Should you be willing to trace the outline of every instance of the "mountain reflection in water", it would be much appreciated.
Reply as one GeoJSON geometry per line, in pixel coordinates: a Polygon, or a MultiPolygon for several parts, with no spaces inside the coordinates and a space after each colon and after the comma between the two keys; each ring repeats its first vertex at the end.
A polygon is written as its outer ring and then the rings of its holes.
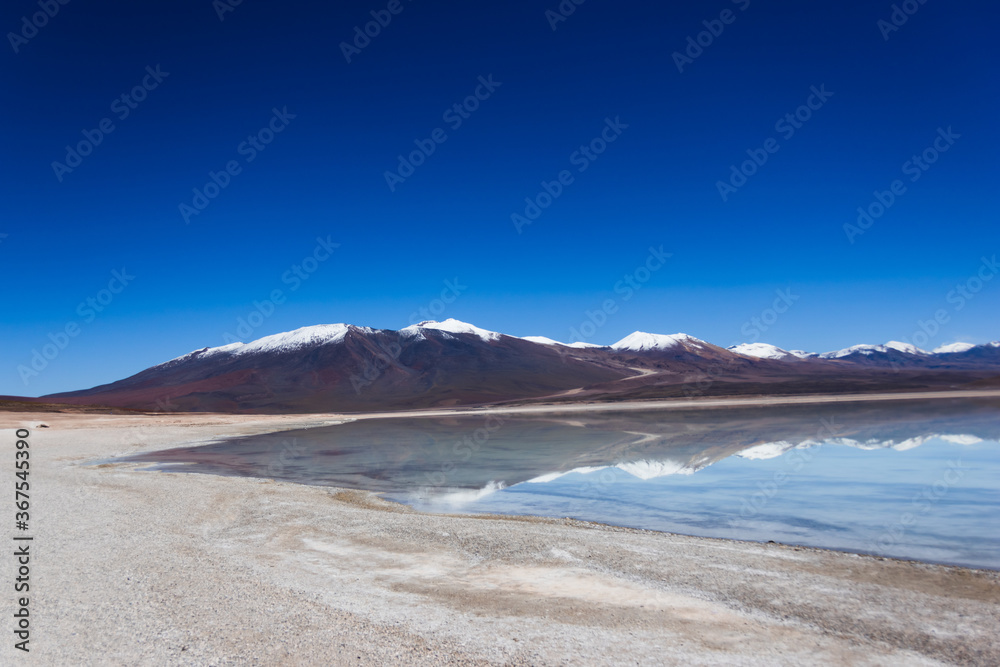
{"type": "Polygon", "coordinates": [[[122,460],[157,463],[160,470],[272,478],[302,483],[371,490],[426,511],[514,513],[578,518],[628,526],[712,537],[766,540],[990,568],[1000,568],[1000,400],[938,400],[592,413],[363,419],[330,427],[302,429],[138,455],[122,460]]]}

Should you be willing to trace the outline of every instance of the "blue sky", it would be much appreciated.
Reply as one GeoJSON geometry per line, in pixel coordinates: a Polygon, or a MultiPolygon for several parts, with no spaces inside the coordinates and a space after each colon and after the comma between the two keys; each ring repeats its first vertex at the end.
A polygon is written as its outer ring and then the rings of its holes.
{"type": "Polygon", "coordinates": [[[914,3],[904,23],[889,2],[806,3],[751,0],[686,3],[583,3],[557,21],[555,0],[445,6],[419,2],[242,3],[220,14],[221,2],[69,3],[42,19],[38,3],[16,0],[0,10],[6,40],[3,69],[0,258],[5,303],[0,320],[0,394],[37,395],[106,383],[199,347],[223,344],[244,319],[250,339],[311,324],[341,322],[396,329],[422,309],[508,333],[566,339],[588,321],[591,342],[610,343],[637,329],[663,333],[685,332],[724,345],[753,340],[818,351],[913,336],[941,310],[946,316],[925,345],[999,339],[1000,285],[990,260],[998,253],[996,190],[998,146],[996,6],[988,2],[914,3]],[[545,187],[557,194],[530,224],[514,224],[545,187]],[[652,248],[671,255],[657,271],[643,272],[652,248]],[[351,48],[357,29],[380,17],[385,24],[351,48]],[[38,375],[18,373],[50,344],[38,375]],[[791,290],[790,306],[774,318],[777,290],[791,290]],[[866,228],[851,229],[861,207],[877,214],[866,228]],[[398,169],[419,145],[415,169],[398,169]],[[628,275],[641,290],[614,289],[628,275]],[[752,175],[731,180],[733,164],[752,175]],[[926,150],[932,164],[911,163],[926,150]],[[66,156],[83,141],[81,159],[66,156]],[[265,304],[277,289],[283,303],[265,304]],[[597,314],[610,299],[613,313],[597,314]]]}

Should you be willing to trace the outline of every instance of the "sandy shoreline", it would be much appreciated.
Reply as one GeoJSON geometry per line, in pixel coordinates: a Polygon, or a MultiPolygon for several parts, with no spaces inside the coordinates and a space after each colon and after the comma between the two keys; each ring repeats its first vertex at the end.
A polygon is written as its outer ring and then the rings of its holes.
{"type": "MultiPolygon", "coordinates": [[[[129,466],[87,466],[89,461],[215,439],[333,423],[343,415],[275,416],[180,415],[136,416],[2,413],[4,450],[13,458],[15,427],[29,427],[32,457],[32,650],[28,656],[14,650],[11,632],[12,591],[3,600],[7,625],[0,662],[43,664],[803,664],[1000,664],[1000,573],[880,559],[812,549],[686,537],[561,520],[423,515],[364,493],[261,480],[135,471],[129,466]]],[[[5,483],[12,498],[13,470],[5,483]]]]}

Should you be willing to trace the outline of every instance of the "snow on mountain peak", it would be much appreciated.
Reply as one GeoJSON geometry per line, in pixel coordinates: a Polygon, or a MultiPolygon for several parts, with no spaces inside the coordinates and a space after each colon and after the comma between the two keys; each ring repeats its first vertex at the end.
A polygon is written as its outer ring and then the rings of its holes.
{"type": "Polygon", "coordinates": [[[934,354],[949,353],[954,353],[965,352],[977,346],[973,344],[962,342],[954,342],[954,343],[943,345],[938,347],[933,350],[934,354]]]}
{"type": "Polygon", "coordinates": [[[735,345],[728,348],[730,351],[747,356],[759,358],[782,360],[794,360],[800,358],[798,355],[773,345],[762,343],[743,343],[745,344],[735,345]]]}
{"type": "Polygon", "coordinates": [[[413,334],[420,334],[420,329],[431,329],[453,334],[457,333],[477,335],[480,339],[488,342],[494,340],[498,340],[502,334],[495,332],[482,329],[453,318],[449,318],[442,322],[428,320],[405,328],[401,330],[402,333],[413,334]]]}
{"type": "MultiPolygon", "coordinates": [[[[221,346],[196,350],[166,362],[168,364],[175,361],[191,359],[196,357],[200,359],[225,354],[240,356],[265,352],[289,352],[303,347],[340,342],[344,339],[351,326],[343,323],[335,324],[307,326],[292,331],[266,336],[248,343],[236,342],[221,346]]],[[[360,328],[364,331],[372,331],[367,328],[360,328]]]]}
{"type": "Polygon", "coordinates": [[[828,352],[819,355],[819,357],[826,359],[840,358],[846,356],[857,353],[868,355],[879,353],[884,353],[893,350],[909,354],[924,356],[928,355],[929,353],[911,344],[897,341],[890,341],[883,345],[875,345],[865,344],[855,345],[841,350],[828,352]]]}
{"type": "Polygon", "coordinates": [[[550,345],[565,345],[565,344],[550,338],[542,336],[526,336],[521,339],[527,341],[539,344],[550,345]]]}
{"type": "Polygon", "coordinates": [[[240,354],[250,354],[260,352],[287,352],[303,347],[329,343],[342,342],[351,327],[346,324],[341,324],[317,325],[300,328],[292,331],[264,337],[246,344],[236,351],[240,354]]]}
{"type": "Polygon", "coordinates": [[[861,344],[848,347],[840,350],[823,353],[819,355],[821,358],[828,359],[838,358],[850,355],[856,353],[860,353],[870,355],[879,352],[884,352],[886,348],[880,345],[861,344]]]}
{"type": "Polygon", "coordinates": [[[550,338],[542,336],[527,336],[522,338],[522,340],[545,345],[556,345],[575,348],[590,348],[605,347],[597,344],[582,342],[566,343],[560,342],[550,338]]]}
{"type": "Polygon", "coordinates": [[[897,341],[890,341],[885,344],[886,348],[892,349],[910,354],[921,355],[928,355],[928,352],[911,344],[897,341]]]}
{"type": "MultiPolygon", "coordinates": [[[[270,335],[247,343],[237,342],[215,347],[196,350],[159,365],[162,366],[176,362],[213,357],[220,355],[239,356],[263,353],[287,353],[298,349],[342,342],[350,330],[371,334],[374,329],[340,323],[309,326],[287,332],[270,335]]],[[[890,341],[882,345],[856,345],[843,349],[820,354],[785,349],[765,343],[747,343],[731,346],[728,351],[746,356],[784,361],[794,361],[799,358],[837,359],[855,354],[872,355],[896,352],[917,356],[962,353],[975,348],[984,349],[1000,347],[1000,340],[980,345],[963,342],[956,342],[942,345],[929,352],[905,342],[890,341]]],[[[541,345],[577,348],[610,348],[617,351],[692,350],[711,348],[708,343],[685,333],[666,335],[636,331],[610,346],[584,342],[565,343],[543,336],[525,336],[522,340],[541,345]]],[[[505,334],[480,328],[468,323],[451,318],[442,321],[424,321],[399,330],[400,335],[423,338],[424,330],[435,330],[448,334],[473,334],[486,343],[499,340],[505,334]]]]}
{"type": "Polygon", "coordinates": [[[694,337],[683,333],[669,335],[655,334],[636,331],[610,346],[613,349],[635,351],[660,350],[668,349],[686,344],[692,345],[696,347],[703,347],[706,343],[694,337]]]}

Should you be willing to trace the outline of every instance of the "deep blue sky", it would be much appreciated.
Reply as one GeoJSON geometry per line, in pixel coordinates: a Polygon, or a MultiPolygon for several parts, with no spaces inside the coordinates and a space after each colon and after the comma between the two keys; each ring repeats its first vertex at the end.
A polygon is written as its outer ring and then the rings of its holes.
{"type": "MultiPolygon", "coordinates": [[[[800,297],[758,339],[785,347],[824,351],[858,343],[910,338],[940,308],[949,316],[925,346],[1000,339],[1000,280],[987,282],[959,311],[949,292],[979,272],[982,258],[999,252],[996,197],[1000,146],[995,3],[929,0],[886,40],[876,23],[891,16],[892,2],[809,3],[750,0],[688,3],[586,1],[554,31],[544,13],[558,2],[456,3],[402,2],[403,10],[347,64],[340,45],[387,2],[244,2],[220,20],[211,1],[87,2],[69,2],[15,52],[8,35],[3,47],[0,250],[4,305],[0,319],[0,394],[37,395],[107,383],[198,347],[219,345],[276,288],[287,298],[247,338],[319,323],[342,322],[401,329],[456,277],[464,289],[440,314],[516,335],[544,335],[565,340],[608,298],[619,308],[588,340],[608,344],[637,329],[663,333],[683,331],[725,346],[747,340],[780,288],[800,297]],[[517,231],[510,217],[564,169],[575,179],[533,224],[517,231]],[[871,227],[849,242],[843,226],[897,178],[908,188],[871,227]],[[383,174],[440,126],[448,136],[415,172],[391,192],[383,174]],[[177,209],[232,159],[243,170],[187,225],[177,209]],[[116,128],[60,183],[51,165],[107,117],[116,128]],[[772,136],[780,149],[724,202],[716,184],[772,136]],[[672,55],[728,8],[736,18],[680,73],[672,55]],[[501,85],[454,131],[441,115],[491,75],[501,85]],[[960,136],[915,183],[901,169],[948,127],[960,136]],[[608,117],[629,125],[583,173],[570,155],[599,135],[608,117]],[[297,290],[281,276],[313,252],[318,236],[341,244],[297,290]],[[645,263],[651,246],[674,254],[629,300],[614,285],[645,263]],[[237,147],[285,108],[296,116],[250,163],[237,147]],[[834,94],[788,139],[774,125],[823,85],[834,94]],[[27,385],[17,371],[72,321],[80,329],[27,385]],[[123,120],[113,102],[158,66],[169,75],[123,120]],[[92,320],[77,305],[96,297],[122,267],[135,278],[92,320]]],[[[0,10],[3,32],[21,32],[22,18],[40,11],[36,2],[14,0],[0,10]]]]}

